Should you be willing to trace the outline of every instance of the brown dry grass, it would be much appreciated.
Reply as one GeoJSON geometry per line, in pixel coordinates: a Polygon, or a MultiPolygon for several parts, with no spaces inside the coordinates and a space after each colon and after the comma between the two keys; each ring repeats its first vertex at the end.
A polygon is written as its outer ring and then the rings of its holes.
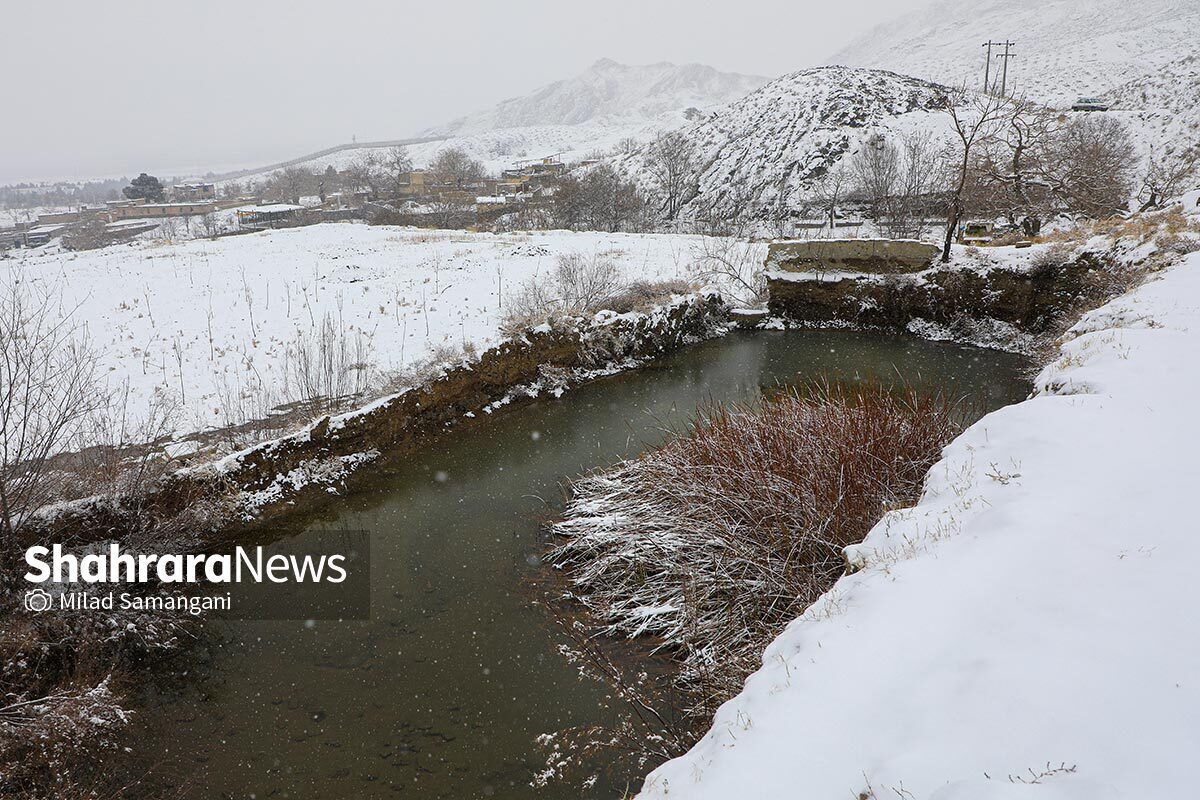
{"type": "Polygon", "coordinates": [[[561,519],[550,527],[558,542],[547,558],[567,574],[571,596],[586,608],[586,624],[564,623],[575,640],[574,654],[635,710],[622,728],[588,731],[582,741],[556,751],[594,753],[607,747],[640,763],[683,751],[702,734],[717,706],[736,693],[758,665],[767,644],[844,573],[843,547],[860,541],[887,510],[917,501],[925,475],[961,425],[963,408],[945,397],[869,382],[857,385],[819,383],[782,391],[757,404],[709,405],[659,447],[639,458],[574,481],[572,498],[561,519]],[[676,661],[679,670],[666,688],[639,678],[627,679],[594,644],[598,635],[651,638],[676,661]]]}
{"type": "Polygon", "coordinates": [[[1163,211],[1138,214],[1128,217],[1112,217],[1103,219],[1082,221],[1074,227],[1050,233],[1036,238],[1035,242],[1064,242],[1077,244],[1096,236],[1104,236],[1114,240],[1131,239],[1139,243],[1144,243],[1158,237],[1176,237],[1187,234],[1200,234],[1200,221],[1191,219],[1178,208],[1174,207],[1163,211]]]}

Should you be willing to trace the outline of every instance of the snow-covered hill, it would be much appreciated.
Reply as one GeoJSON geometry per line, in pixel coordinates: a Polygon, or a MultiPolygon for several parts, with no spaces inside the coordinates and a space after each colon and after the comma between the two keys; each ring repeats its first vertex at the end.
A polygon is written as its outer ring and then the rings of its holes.
{"type": "Polygon", "coordinates": [[[1191,55],[1162,66],[1151,73],[1118,87],[1106,95],[1117,108],[1121,109],[1128,123],[1146,148],[1160,154],[1200,145],[1200,55],[1191,55]]]}
{"type": "MultiPolygon", "coordinates": [[[[910,129],[941,130],[947,123],[937,111],[946,105],[948,92],[944,87],[891,72],[840,67],[821,67],[799,71],[776,79],[706,121],[685,129],[702,165],[698,183],[699,194],[690,206],[693,211],[700,207],[722,212],[737,208],[759,209],[780,204],[794,207],[812,180],[824,174],[834,163],[857,149],[863,139],[875,132],[897,132],[910,129]]],[[[623,167],[636,173],[643,156],[637,152],[624,160],[623,167]]]]}
{"type": "Polygon", "coordinates": [[[489,109],[428,130],[422,135],[437,136],[464,136],[493,130],[537,126],[574,126],[592,123],[625,124],[639,128],[650,122],[667,123],[676,119],[683,120],[688,109],[693,113],[734,101],[767,82],[769,78],[721,72],[701,64],[677,65],[665,62],[645,66],[623,65],[609,59],[601,59],[577,76],[552,83],[527,95],[506,100],[489,109]]]}
{"type": "MultiPolygon", "coordinates": [[[[1170,62],[1200,52],[1200,2],[1185,0],[990,0],[970,3],[945,0],[927,8],[881,25],[829,59],[833,63],[888,69],[945,84],[982,88],[985,58],[984,41],[1015,41],[1008,76],[1010,87],[1031,97],[1057,103],[1068,102],[1076,96],[1096,94],[1149,73],[1170,62]]],[[[1001,63],[993,57],[993,69],[1001,63]]]]}

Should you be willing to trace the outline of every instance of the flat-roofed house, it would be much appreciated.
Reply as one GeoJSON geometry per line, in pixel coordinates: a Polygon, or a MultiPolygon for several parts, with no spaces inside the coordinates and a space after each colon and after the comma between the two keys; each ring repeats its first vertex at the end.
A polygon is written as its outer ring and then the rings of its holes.
{"type": "Polygon", "coordinates": [[[236,214],[239,226],[244,229],[261,230],[287,226],[294,223],[298,214],[305,211],[305,207],[299,205],[279,203],[243,207],[236,210],[236,214]]]}

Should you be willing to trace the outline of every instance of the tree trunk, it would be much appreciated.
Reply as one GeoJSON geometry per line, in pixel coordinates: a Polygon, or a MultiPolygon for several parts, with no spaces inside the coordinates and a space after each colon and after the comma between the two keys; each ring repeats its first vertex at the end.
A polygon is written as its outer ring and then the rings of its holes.
{"type": "Polygon", "coordinates": [[[961,216],[961,212],[957,200],[952,203],[950,212],[948,217],[947,226],[942,255],[942,262],[947,264],[950,260],[951,248],[956,230],[961,216]]]}

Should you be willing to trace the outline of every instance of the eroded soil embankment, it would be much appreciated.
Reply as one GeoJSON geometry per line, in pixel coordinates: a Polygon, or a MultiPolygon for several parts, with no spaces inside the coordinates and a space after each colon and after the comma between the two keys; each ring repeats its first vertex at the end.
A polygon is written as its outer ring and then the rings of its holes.
{"type": "Polygon", "coordinates": [[[1088,252],[1070,261],[1023,270],[1000,267],[974,271],[957,266],[931,269],[918,274],[865,275],[830,279],[813,273],[775,273],[769,278],[770,308],[774,315],[797,322],[817,324],[846,323],[882,328],[905,329],[918,320],[952,328],[969,321],[999,321],[1025,334],[1040,335],[1054,332],[1062,319],[1070,318],[1089,297],[1104,298],[1110,294],[1103,283],[1113,272],[1101,256],[1088,252]]]}
{"type": "Polygon", "coordinates": [[[144,529],[147,517],[167,519],[181,515],[191,504],[231,496],[228,524],[220,525],[224,536],[235,535],[299,511],[311,510],[330,500],[330,488],[348,481],[360,464],[401,458],[451,427],[468,423],[485,412],[526,401],[543,391],[560,389],[659,356],[722,331],[729,315],[719,295],[694,295],[650,312],[608,316],[577,324],[547,325],[489,349],[475,361],[451,368],[433,381],[345,414],[322,418],[295,434],[250,448],[213,464],[176,472],[135,502],[114,498],[96,498],[63,506],[33,531],[33,537],[85,543],[118,537],[135,525],[144,529]]]}

